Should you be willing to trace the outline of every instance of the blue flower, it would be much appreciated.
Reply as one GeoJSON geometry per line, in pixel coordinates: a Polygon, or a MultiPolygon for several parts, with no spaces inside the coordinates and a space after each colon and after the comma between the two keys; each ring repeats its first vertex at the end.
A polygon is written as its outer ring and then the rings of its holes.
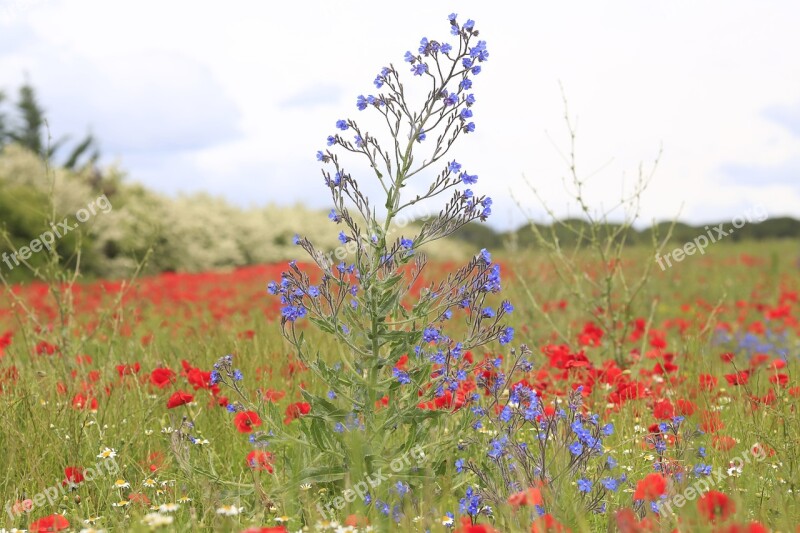
{"type": "Polygon", "coordinates": [[[347,243],[349,239],[348,238],[343,231],[341,231],[338,237],[339,241],[343,244],[345,244],[347,243]]]}
{"type": "Polygon", "coordinates": [[[446,106],[451,106],[455,105],[458,101],[458,93],[453,92],[444,96],[443,101],[443,105],[446,106]]]}
{"type": "Polygon", "coordinates": [[[456,13],[452,13],[448,16],[448,20],[451,22],[455,22],[457,18],[457,14],[456,13]]]}
{"type": "Polygon", "coordinates": [[[465,120],[472,117],[473,113],[471,109],[467,107],[463,107],[459,115],[462,120],[465,120]]]}
{"type": "Polygon", "coordinates": [[[411,383],[411,380],[407,372],[400,370],[396,368],[393,368],[393,375],[398,381],[401,385],[405,385],[411,383]]]}
{"type": "Polygon", "coordinates": [[[426,63],[420,62],[418,63],[417,63],[412,67],[411,71],[415,75],[420,76],[427,72],[428,70],[428,66],[426,63]]]}
{"type": "Polygon", "coordinates": [[[335,209],[331,209],[331,210],[328,216],[329,219],[334,222],[339,223],[341,220],[340,216],[337,213],[335,209]]]}
{"type": "Polygon", "coordinates": [[[404,60],[407,62],[412,63],[416,60],[416,57],[409,51],[407,51],[404,56],[404,60]]]}
{"type": "Polygon", "coordinates": [[[332,146],[334,143],[335,145],[336,140],[335,136],[331,136],[333,135],[327,137],[327,146],[332,146]]]}
{"type": "Polygon", "coordinates": [[[495,317],[495,310],[490,307],[485,307],[482,312],[482,316],[485,318],[491,318],[495,317]]]}
{"type": "Polygon", "coordinates": [[[476,65],[471,69],[471,73],[474,75],[476,75],[480,74],[482,68],[480,65],[476,65]]]}
{"type": "Polygon", "coordinates": [[[400,243],[401,248],[409,249],[413,248],[413,241],[410,239],[405,238],[401,238],[400,243]]]}
{"type": "MultiPolygon", "coordinates": [[[[357,108],[360,110],[364,110],[368,107],[368,103],[367,100],[363,95],[359,95],[357,98],[357,108]]],[[[318,157],[319,159],[319,154],[318,157]]]]}
{"type": "Polygon", "coordinates": [[[460,82],[459,87],[464,90],[469,90],[472,86],[472,82],[469,78],[465,78],[460,82]]]}
{"type": "Polygon", "coordinates": [[[474,122],[470,122],[464,126],[463,129],[465,132],[466,133],[474,132],[475,130],[475,126],[474,122]]]}
{"type": "Polygon", "coordinates": [[[471,93],[466,96],[465,101],[465,102],[468,107],[472,106],[475,102],[475,98],[474,94],[471,93]]]}
{"type": "Polygon", "coordinates": [[[478,177],[477,175],[470,175],[465,172],[462,172],[460,176],[461,180],[464,184],[471,185],[477,183],[478,177]]]}
{"type": "Polygon", "coordinates": [[[469,49],[469,54],[471,58],[476,59],[480,62],[488,60],[489,55],[488,51],[486,47],[486,41],[480,40],[477,45],[469,49]]]}
{"type": "Polygon", "coordinates": [[[507,327],[504,331],[499,338],[499,341],[501,345],[509,344],[513,339],[514,337],[514,327],[507,327]]]}
{"type": "Polygon", "coordinates": [[[607,424],[601,428],[601,431],[603,435],[608,436],[612,435],[614,431],[614,427],[613,424],[609,423],[610,424],[607,424]]]}
{"type": "Polygon", "coordinates": [[[458,473],[462,473],[463,471],[464,464],[464,460],[459,458],[455,462],[456,472],[458,473]]]}
{"type": "Polygon", "coordinates": [[[491,258],[490,252],[486,251],[488,250],[484,248],[479,251],[479,256],[487,265],[491,264],[492,259],[491,258]]]}
{"type": "Polygon", "coordinates": [[[577,485],[580,492],[582,492],[587,493],[591,491],[592,487],[592,483],[589,479],[582,478],[578,480],[577,485]]]}
{"type": "Polygon", "coordinates": [[[475,23],[473,19],[468,19],[463,25],[463,29],[467,31],[472,31],[474,27],[475,23]]]}
{"type": "Polygon", "coordinates": [[[501,412],[499,416],[500,420],[503,422],[508,423],[511,419],[513,415],[513,411],[510,407],[506,405],[501,412]]]}
{"type": "Polygon", "coordinates": [[[440,52],[443,54],[449,54],[452,50],[452,46],[448,43],[444,43],[441,45],[440,52]]]}
{"type": "Polygon", "coordinates": [[[349,126],[346,120],[339,119],[336,123],[336,127],[341,130],[343,131],[348,130],[349,126]]]}
{"type": "Polygon", "coordinates": [[[513,312],[514,308],[512,304],[508,301],[503,301],[501,305],[502,308],[505,314],[510,314],[513,312]]]}
{"type": "Polygon", "coordinates": [[[318,288],[315,286],[309,286],[308,289],[308,294],[313,298],[314,298],[318,297],[320,293],[318,288]]]}
{"type": "Polygon", "coordinates": [[[440,333],[437,329],[432,327],[427,327],[423,332],[423,341],[428,343],[433,342],[437,342],[440,338],[440,333]]]}
{"type": "Polygon", "coordinates": [[[235,381],[241,381],[243,380],[243,376],[242,372],[238,369],[235,369],[233,374],[233,378],[231,378],[235,381]]]}
{"type": "Polygon", "coordinates": [[[580,455],[583,451],[583,447],[580,442],[577,441],[575,442],[569,446],[569,450],[572,455],[580,455]]]}
{"type": "Polygon", "coordinates": [[[608,490],[613,491],[617,491],[619,487],[619,483],[617,479],[610,477],[606,477],[601,480],[601,485],[608,490]]]}

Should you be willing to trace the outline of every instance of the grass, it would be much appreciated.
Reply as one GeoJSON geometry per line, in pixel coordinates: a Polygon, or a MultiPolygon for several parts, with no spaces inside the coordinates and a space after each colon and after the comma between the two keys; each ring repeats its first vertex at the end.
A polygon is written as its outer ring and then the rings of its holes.
{"type": "MultiPolygon", "coordinates": [[[[179,532],[201,529],[242,530],[251,526],[278,526],[281,516],[290,532],[321,521],[319,510],[348,488],[295,466],[318,464],[299,427],[312,421],[309,417],[282,424],[287,404],[302,401],[301,387],[318,390],[319,382],[295,360],[280,332],[277,303],[264,292],[266,282],[279,278],[280,266],[262,266],[228,272],[190,275],[166,274],[140,280],[116,311],[103,319],[101,310],[112,307],[117,284],[102,281],[76,287],[68,321],[60,321],[47,287],[33,284],[15,288],[16,296],[35,310],[43,329],[34,328],[7,292],[0,300],[0,334],[12,332],[0,346],[0,444],[5,460],[0,463],[0,501],[4,506],[0,526],[26,528],[35,520],[58,512],[76,531],[91,517],[100,517],[93,527],[118,530],[149,530],[142,518],[161,504],[179,503],[168,528],[179,532]],[[218,405],[219,396],[236,397],[233,390],[194,390],[183,364],[205,371],[229,352],[244,375],[243,391],[254,399],[271,390],[286,395],[277,401],[258,400],[264,425],[296,443],[273,450],[272,473],[252,470],[245,461],[253,446],[232,424],[232,415],[218,405]],[[67,466],[89,467],[109,461],[97,457],[105,447],[115,450],[118,472],[100,475],[12,519],[9,505],[61,485],[67,466]],[[176,372],[174,382],[161,389],[151,382],[151,371],[167,366],[176,372]],[[167,399],[178,389],[192,393],[195,402],[167,410],[167,399]],[[225,516],[217,512],[226,505],[244,508],[239,515],[225,516]],[[72,339],[70,354],[57,349],[65,335],[72,339]],[[117,479],[131,487],[114,488],[117,479]]],[[[701,531],[754,521],[785,532],[800,522],[798,454],[800,420],[797,413],[800,312],[796,242],[776,241],[750,244],[720,243],[654,276],[639,299],[635,315],[646,320],[654,303],[654,316],[645,335],[625,345],[634,353],[616,380],[609,378],[607,336],[580,346],[579,336],[595,317],[577,304],[542,257],[532,252],[501,258],[506,283],[503,294],[517,307],[511,318],[519,340],[532,348],[534,368],[526,377],[548,401],[561,406],[573,385],[584,384],[586,407],[616,429],[603,445],[619,464],[614,475],[627,477],[617,491],[604,493],[605,513],[586,513],[576,479],[567,472],[543,488],[544,508],[573,531],[614,531],[617,511],[631,508],[646,520],[658,521],[651,511],[634,503],[634,490],[658,463],[668,470],[668,496],[680,495],[696,480],[691,470],[700,463],[725,474],[713,488],[730,496],[736,511],[712,524],[698,512],[696,499],[678,509],[682,531],[701,531]],[[680,400],[695,406],[684,427],[713,429],[691,437],[688,431],[669,441],[662,459],[647,439],[659,402],[666,400],[674,409],[680,400]],[[556,360],[543,354],[545,345],[562,343],[552,325],[568,339],[570,355],[584,352],[589,365],[559,368],[556,360]],[[728,474],[731,463],[755,443],[763,444],[769,455],[728,474]],[[614,403],[611,398],[621,382],[641,384],[642,397],[614,403]],[[732,386],[724,377],[748,369],[748,382],[732,386]],[[530,303],[525,287],[548,309],[549,321],[530,303]],[[700,375],[713,375],[716,386],[700,387],[700,375]],[[718,413],[720,425],[711,428],[707,422],[718,413]],[[702,445],[706,458],[696,455],[702,445]]],[[[435,448],[452,449],[481,465],[494,434],[470,430],[464,409],[430,421],[431,443],[424,460],[402,474],[412,484],[414,496],[400,499],[403,515],[398,525],[357,499],[335,516],[341,523],[351,514],[367,519],[378,530],[441,531],[444,513],[453,511],[458,528],[459,501],[467,487],[479,484],[473,474],[456,472],[454,455],[443,456],[435,448]],[[446,448],[462,440],[463,448],[446,448]]],[[[501,502],[478,521],[504,531],[530,531],[535,511],[501,502]]],[[[626,249],[625,269],[635,270],[653,259],[637,248],[626,249]]],[[[338,347],[309,328],[307,334],[333,363],[338,347]]],[[[569,454],[554,446],[552,460],[555,471],[568,472],[569,454]]],[[[437,262],[426,275],[434,281],[453,268],[437,262]]],[[[526,431],[513,437],[533,443],[536,437],[526,431]]],[[[363,479],[354,471],[345,483],[351,487],[363,479]]],[[[658,527],[667,530],[676,522],[665,516],[658,527]]]]}

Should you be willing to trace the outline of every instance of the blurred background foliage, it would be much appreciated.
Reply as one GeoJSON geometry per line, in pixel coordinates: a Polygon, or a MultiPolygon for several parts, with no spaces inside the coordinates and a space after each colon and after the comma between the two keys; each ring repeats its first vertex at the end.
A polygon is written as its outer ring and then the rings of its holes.
{"type": "MultiPolygon", "coordinates": [[[[10,253],[27,244],[47,230],[49,221],[61,221],[104,193],[114,207],[109,213],[98,213],[77,230],[56,241],[56,247],[66,266],[74,267],[79,259],[81,274],[89,278],[128,276],[151,248],[153,252],[144,272],[187,271],[193,272],[302,258],[292,239],[297,231],[310,239],[321,249],[336,253],[338,228],[334,227],[324,211],[311,210],[301,205],[240,208],[219,197],[201,193],[168,197],[127,179],[123,170],[114,166],[101,167],[99,143],[90,133],[75,142],[71,137],[50,140],[45,113],[32,86],[24,84],[13,98],[0,91],[0,237],[0,252],[10,253]]],[[[425,252],[437,259],[461,259],[484,247],[494,251],[537,247],[530,226],[502,233],[484,224],[472,223],[448,240],[425,252]]],[[[800,221],[789,218],[771,218],[759,223],[749,223],[724,239],[730,242],[800,237],[800,221]]],[[[670,239],[679,245],[707,232],[705,227],[677,223],[670,239]]],[[[627,245],[651,244],[653,227],[628,232],[627,245]]],[[[10,271],[0,262],[4,275],[11,281],[24,281],[32,277],[28,269],[17,267],[10,271]]],[[[564,247],[576,244],[576,234],[560,226],[555,232],[564,247]]],[[[45,254],[34,254],[29,261],[34,268],[46,259],[45,254]]],[[[588,227],[586,222],[578,219],[564,221],[573,228],[588,227]]],[[[423,221],[417,221],[401,232],[410,236],[423,221]]],[[[657,223],[658,235],[665,235],[670,222],[657,223]]]]}

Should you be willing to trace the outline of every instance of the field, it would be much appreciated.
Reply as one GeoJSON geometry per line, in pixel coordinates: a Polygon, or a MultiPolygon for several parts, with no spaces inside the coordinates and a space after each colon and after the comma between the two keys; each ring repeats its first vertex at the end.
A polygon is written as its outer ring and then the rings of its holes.
{"type": "MultiPolygon", "coordinates": [[[[258,266],[205,274],[161,274],[127,283],[96,281],[66,286],[35,284],[8,287],[0,302],[0,479],[4,510],[0,526],[33,530],[85,529],[146,530],[162,525],[170,530],[341,531],[489,531],[489,526],[501,531],[767,531],[792,531],[800,521],[798,446],[800,442],[797,367],[800,333],[798,251],[795,243],[779,242],[717,245],[664,271],[655,269],[635,302],[623,341],[624,361],[615,361],[611,333],[600,326],[603,309],[587,309],[558,277],[544,255],[526,250],[496,258],[503,276],[503,294],[516,308],[505,320],[517,329],[513,345],[527,344],[530,364],[502,381],[497,377],[514,357],[509,346],[492,343],[463,357],[475,361],[458,391],[441,397],[420,385],[418,411],[438,414],[388,431],[382,448],[402,450],[409,432],[425,431],[427,443],[396,456],[377,458],[386,479],[368,477],[355,465],[341,475],[318,450],[335,434],[346,440],[360,431],[358,413],[333,426],[327,406],[302,391],[325,398],[327,383],[300,361],[291,344],[281,335],[281,303],[265,289],[287,265],[258,266]],[[487,421],[477,428],[472,395],[500,398],[495,416],[525,405],[511,390],[521,382],[535,391],[543,409],[508,433],[487,421]],[[505,455],[508,440],[542,450],[542,463],[527,470],[517,455],[505,455]],[[226,354],[232,354],[231,379],[219,381],[210,371],[224,372],[226,354]],[[540,478],[519,482],[506,473],[538,470],[540,478]]],[[[300,319],[296,323],[328,368],[336,368],[342,347],[300,319]]],[[[454,264],[429,264],[411,292],[454,271],[454,264]]],[[[635,273],[653,258],[636,248],[625,249],[622,270],[635,273]]],[[[381,380],[414,368],[414,354],[404,354],[385,367],[381,380]]],[[[575,264],[590,277],[603,268],[584,256],[575,264]]],[[[379,413],[390,411],[396,399],[393,392],[378,401],[379,413]]]]}

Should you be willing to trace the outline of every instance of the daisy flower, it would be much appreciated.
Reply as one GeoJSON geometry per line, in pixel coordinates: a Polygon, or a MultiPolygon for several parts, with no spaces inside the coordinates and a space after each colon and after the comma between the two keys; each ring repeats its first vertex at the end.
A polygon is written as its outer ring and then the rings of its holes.
{"type": "Polygon", "coordinates": [[[178,510],[180,506],[176,503],[167,503],[163,504],[158,507],[158,511],[162,513],[167,513],[174,512],[178,510]]]}
{"type": "Polygon", "coordinates": [[[130,484],[126,481],[122,479],[119,479],[114,482],[114,484],[112,488],[122,489],[126,488],[130,488],[130,484]]]}
{"type": "Polygon", "coordinates": [[[241,513],[245,509],[242,507],[238,507],[234,505],[224,505],[219,508],[215,512],[219,515],[228,516],[235,516],[241,513]]]}
{"type": "Polygon", "coordinates": [[[114,458],[118,455],[117,454],[116,450],[111,448],[105,447],[97,456],[97,458],[104,459],[110,459],[114,458]]]}

